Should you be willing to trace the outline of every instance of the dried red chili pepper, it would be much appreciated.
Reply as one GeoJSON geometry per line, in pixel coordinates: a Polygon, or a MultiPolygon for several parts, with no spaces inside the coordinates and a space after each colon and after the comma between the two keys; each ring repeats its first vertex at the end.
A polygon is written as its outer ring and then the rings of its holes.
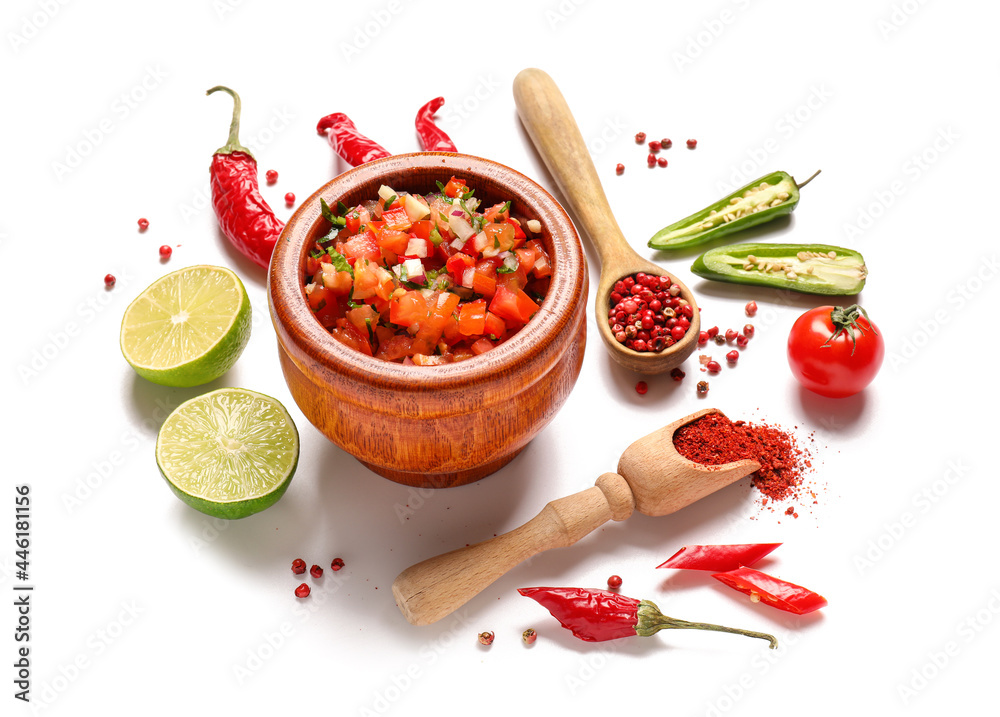
{"type": "Polygon", "coordinates": [[[256,160],[247,148],[240,144],[238,137],[241,111],[241,100],[236,92],[224,86],[216,86],[207,91],[209,95],[220,90],[232,96],[234,107],[228,142],[214,153],[210,170],[213,206],[223,233],[238,250],[260,266],[267,268],[276,242],[285,224],[276,218],[273,212],[259,192],[256,160]]]}
{"type": "Polygon", "coordinates": [[[718,572],[725,572],[754,564],[777,548],[781,543],[764,544],[704,545],[691,545],[683,547],[656,568],[707,570],[718,572]]]}
{"type": "Polygon", "coordinates": [[[586,641],[604,641],[624,637],[637,636],[648,637],[663,629],[695,629],[733,633],[768,640],[772,649],[777,647],[777,640],[772,635],[705,623],[688,622],[663,615],[655,604],[649,601],[636,599],[605,590],[592,590],[577,588],[534,587],[518,589],[519,594],[536,600],[579,639],[586,641]]]}
{"type": "Polygon", "coordinates": [[[457,148],[447,134],[434,123],[434,115],[443,105],[445,101],[443,97],[438,97],[425,104],[418,112],[415,123],[420,144],[423,151],[434,152],[458,152],[457,148]]]}
{"type": "Polygon", "coordinates": [[[390,152],[378,144],[361,134],[351,120],[343,113],[334,113],[322,118],[317,125],[318,134],[327,136],[334,151],[349,164],[353,167],[384,157],[390,156],[390,152]]]}
{"type": "Polygon", "coordinates": [[[749,596],[753,602],[762,602],[778,609],[796,614],[808,614],[829,604],[824,597],[808,589],[747,567],[742,567],[737,569],[714,574],[712,577],[749,596]]]}

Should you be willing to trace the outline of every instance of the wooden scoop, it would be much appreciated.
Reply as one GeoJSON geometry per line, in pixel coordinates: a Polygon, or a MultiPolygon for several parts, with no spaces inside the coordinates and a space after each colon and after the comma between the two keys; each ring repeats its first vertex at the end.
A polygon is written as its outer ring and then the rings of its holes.
{"type": "Polygon", "coordinates": [[[632,443],[621,456],[616,473],[604,473],[596,480],[596,486],[567,497],[552,501],[532,520],[509,533],[426,560],[403,571],[394,581],[392,589],[398,606],[408,621],[415,625],[431,624],[452,613],[519,563],[545,550],[571,545],[609,520],[623,521],[635,511],[654,517],[670,514],[760,469],[758,462],[745,460],[714,466],[695,463],[678,454],[673,443],[674,432],[680,427],[710,413],[722,413],[716,409],[704,409],[672,423],[632,443]]]}
{"type": "Polygon", "coordinates": [[[564,98],[550,76],[541,70],[530,68],[520,72],[514,80],[513,91],[519,115],[529,135],[572,210],[574,219],[583,227],[598,252],[602,267],[595,303],[596,322],[601,336],[614,359],[621,365],[636,372],[649,375],[668,371],[680,365],[695,350],[700,327],[699,311],[692,292],[675,277],[635,252],[624,237],[613,215],[583,138],[564,98]],[[669,276],[681,289],[680,297],[688,302],[694,309],[689,330],[679,342],[659,352],[635,352],[616,340],[607,319],[611,292],[616,281],[639,271],[660,276],[669,276]]]}

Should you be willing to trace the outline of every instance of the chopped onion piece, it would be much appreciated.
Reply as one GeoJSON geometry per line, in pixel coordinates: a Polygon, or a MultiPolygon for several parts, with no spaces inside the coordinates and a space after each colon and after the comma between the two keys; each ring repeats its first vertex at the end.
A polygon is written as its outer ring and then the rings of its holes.
{"type": "Polygon", "coordinates": [[[378,195],[384,201],[382,202],[386,202],[394,197],[397,197],[397,193],[390,187],[386,185],[381,185],[378,191],[378,195]]]}
{"type": "Polygon", "coordinates": [[[475,233],[470,224],[465,220],[463,216],[455,216],[453,212],[453,215],[449,217],[449,225],[453,233],[464,242],[475,233]]]}
{"type": "Polygon", "coordinates": [[[405,270],[406,278],[407,281],[418,283],[422,283],[425,279],[425,273],[423,264],[419,258],[405,260],[402,265],[405,270]]]}
{"type": "Polygon", "coordinates": [[[428,256],[427,243],[423,238],[411,237],[403,254],[407,256],[425,258],[428,256]]]}
{"type": "Polygon", "coordinates": [[[541,232],[541,224],[539,220],[531,219],[526,222],[526,228],[531,232],[536,234],[541,232]]]}
{"type": "Polygon", "coordinates": [[[462,286],[468,288],[473,288],[474,284],[475,268],[474,266],[470,266],[465,269],[462,276],[462,286]]]}

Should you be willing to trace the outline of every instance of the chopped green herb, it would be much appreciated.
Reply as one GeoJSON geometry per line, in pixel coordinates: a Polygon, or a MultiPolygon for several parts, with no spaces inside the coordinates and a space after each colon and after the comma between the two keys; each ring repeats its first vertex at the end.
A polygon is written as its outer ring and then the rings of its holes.
{"type": "Polygon", "coordinates": [[[397,195],[394,195],[384,202],[384,209],[389,209],[392,205],[398,198],[397,195]]]}
{"type": "Polygon", "coordinates": [[[327,251],[332,260],[331,263],[338,271],[345,271],[350,273],[353,278],[354,275],[353,268],[345,257],[331,246],[327,251]]]}
{"type": "Polygon", "coordinates": [[[342,201],[338,200],[338,212],[342,217],[348,213],[349,209],[342,201]]]}
{"type": "Polygon", "coordinates": [[[511,206],[511,202],[509,199],[501,208],[498,213],[501,214],[506,213],[504,212],[509,212],[511,206]]]}
{"type": "Polygon", "coordinates": [[[495,237],[494,242],[494,248],[498,249],[500,248],[500,244],[499,239],[495,237]]]}
{"type": "Polygon", "coordinates": [[[436,185],[441,193],[444,193],[445,189],[445,185],[440,181],[439,180],[435,180],[436,185]]]}
{"type": "Polygon", "coordinates": [[[470,189],[469,191],[462,194],[461,198],[463,201],[473,197],[475,190],[476,189],[470,189]]]}
{"type": "Polygon", "coordinates": [[[344,227],[346,224],[346,218],[335,215],[330,208],[325,199],[321,198],[321,212],[323,217],[333,225],[336,227],[344,227]]]}
{"type": "Polygon", "coordinates": [[[430,241],[436,246],[440,245],[443,241],[443,238],[438,229],[436,225],[432,225],[431,232],[430,230],[429,237],[430,241]]]}

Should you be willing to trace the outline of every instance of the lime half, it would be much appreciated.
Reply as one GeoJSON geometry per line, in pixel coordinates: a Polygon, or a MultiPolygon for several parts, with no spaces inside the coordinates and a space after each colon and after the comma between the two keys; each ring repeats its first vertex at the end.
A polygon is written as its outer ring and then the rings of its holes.
{"type": "Polygon", "coordinates": [[[294,423],[283,405],[274,398],[241,388],[224,388],[196,397],[182,404],[170,414],[159,431],[156,446],[156,458],[159,469],[176,495],[190,506],[211,516],[229,519],[242,518],[261,511],[275,503],[285,492],[296,469],[299,452],[299,438],[294,423]]]}
{"type": "Polygon", "coordinates": [[[233,366],[247,344],[251,327],[251,307],[244,286],[235,273],[223,267],[200,265],[185,268],[162,277],[142,292],[125,311],[120,334],[120,345],[124,357],[137,373],[152,382],[168,386],[187,387],[204,384],[221,376],[233,366]]]}

